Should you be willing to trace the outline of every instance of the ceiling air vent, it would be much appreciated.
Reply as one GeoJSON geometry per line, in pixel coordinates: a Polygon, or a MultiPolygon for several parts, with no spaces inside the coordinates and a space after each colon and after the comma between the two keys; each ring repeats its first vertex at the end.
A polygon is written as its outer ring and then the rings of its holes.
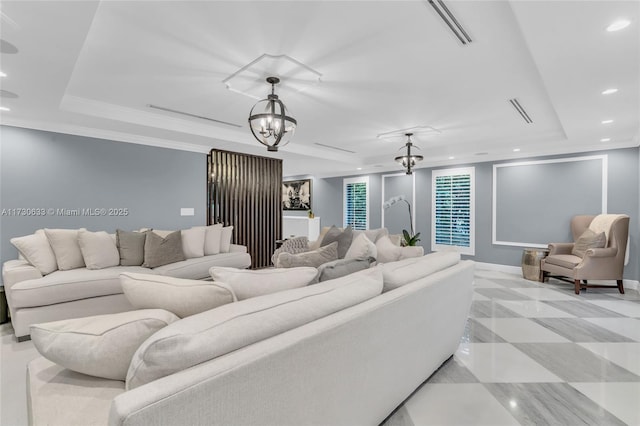
{"type": "Polygon", "coordinates": [[[465,45],[472,42],[472,40],[468,34],[456,18],[442,0],[428,0],[428,2],[433,8],[444,22],[450,29],[463,45],[465,45]]]}
{"type": "Polygon", "coordinates": [[[533,123],[533,121],[525,110],[516,98],[512,98],[514,99],[509,99],[510,104],[515,108],[518,113],[519,113],[526,123],[531,124],[533,123]]]}
{"type": "Polygon", "coordinates": [[[357,152],[337,147],[315,142],[317,143],[313,143],[316,145],[327,148],[344,152],[355,154],[357,152]]]}
{"type": "Polygon", "coordinates": [[[187,116],[200,119],[211,121],[217,123],[235,127],[239,128],[243,126],[237,124],[224,121],[211,118],[210,117],[202,116],[186,112],[176,110],[164,107],[154,105],[150,104],[147,104],[147,107],[164,111],[187,116]]]}

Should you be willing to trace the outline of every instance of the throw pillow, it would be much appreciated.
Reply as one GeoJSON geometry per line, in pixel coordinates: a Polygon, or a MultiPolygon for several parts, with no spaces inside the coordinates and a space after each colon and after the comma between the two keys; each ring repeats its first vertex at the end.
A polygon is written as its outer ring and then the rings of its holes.
{"type": "Polygon", "coordinates": [[[68,270],[85,267],[85,265],[81,250],[78,241],[78,230],[72,229],[45,229],[45,233],[55,255],[57,264],[59,270],[68,270]]]}
{"type": "Polygon", "coordinates": [[[228,227],[223,227],[221,231],[220,248],[220,252],[223,253],[229,253],[230,251],[231,242],[232,236],[233,226],[226,226],[228,227]]]}
{"type": "Polygon", "coordinates": [[[181,232],[178,231],[168,234],[165,239],[153,231],[146,231],[146,235],[144,251],[144,262],[142,266],[149,268],[160,266],[167,264],[185,260],[182,247],[181,232]]]}
{"type": "Polygon", "coordinates": [[[344,258],[351,244],[353,239],[352,230],[351,225],[342,231],[333,225],[326,234],[322,240],[321,247],[323,247],[334,242],[338,242],[337,250],[338,254],[338,258],[344,258]]]}
{"type": "Polygon", "coordinates": [[[587,250],[591,248],[601,248],[605,247],[606,243],[606,237],[604,232],[596,233],[590,229],[586,229],[582,235],[575,242],[571,253],[576,256],[583,258],[585,255],[587,250]]]}
{"type": "Polygon", "coordinates": [[[83,374],[115,380],[124,380],[132,358],[135,352],[141,344],[157,331],[178,319],[174,314],[163,310],[143,310],[65,320],[40,324],[30,325],[30,335],[35,347],[42,356],[66,368],[83,374]]]}
{"type": "Polygon", "coordinates": [[[276,267],[279,268],[287,268],[305,266],[316,268],[323,264],[337,259],[338,257],[337,246],[338,248],[338,242],[334,242],[316,250],[295,254],[283,252],[278,255],[276,267]]]}
{"type": "Polygon", "coordinates": [[[382,273],[374,267],[365,271],[315,285],[289,290],[249,299],[226,305],[178,321],[159,331],[142,344],[133,356],[126,380],[126,389],[130,390],[163,377],[167,376],[298,327],[370,299],[380,294],[382,289],[382,273]]]}
{"type": "Polygon", "coordinates": [[[289,238],[284,241],[281,247],[275,250],[271,258],[271,260],[274,265],[277,263],[277,259],[280,253],[285,252],[293,254],[301,253],[309,251],[309,244],[307,236],[301,236],[299,237],[289,238]]]}
{"type": "Polygon", "coordinates": [[[209,271],[214,282],[221,282],[231,287],[238,300],[242,300],[254,297],[277,292],[294,288],[303,287],[315,281],[318,272],[316,268],[310,267],[278,268],[274,269],[248,270],[225,267],[217,267],[213,266],[209,271]]]}
{"type": "Polygon", "coordinates": [[[399,260],[402,253],[402,247],[395,245],[388,236],[383,236],[376,242],[377,258],[376,256],[377,261],[381,263],[392,262],[399,260]]]}
{"type": "Polygon", "coordinates": [[[215,255],[220,253],[220,250],[223,224],[215,224],[205,227],[205,237],[204,254],[208,256],[209,255],[215,255]]]}
{"type": "Polygon", "coordinates": [[[369,240],[375,243],[382,237],[390,234],[387,228],[376,228],[378,229],[358,230],[354,230],[353,233],[354,240],[361,234],[365,234],[369,240]]]}
{"type": "Polygon", "coordinates": [[[346,259],[357,259],[366,258],[370,257],[377,258],[377,251],[375,243],[370,240],[365,233],[361,233],[356,237],[354,238],[351,244],[344,257],[346,259]]]}
{"type": "Polygon", "coordinates": [[[91,232],[84,229],[78,230],[78,241],[86,268],[92,270],[102,269],[119,265],[120,261],[120,256],[116,244],[112,238],[108,233],[103,231],[95,232],[91,232]]]}
{"type": "Polygon", "coordinates": [[[318,267],[318,281],[320,282],[338,278],[369,268],[371,264],[376,260],[372,257],[365,258],[351,258],[339,259],[324,264],[318,267]]]}
{"type": "Polygon", "coordinates": [[[141,232],[131,232],[118,229],[116,232],[116,243],[118,248],[120,260],[120,265],[125,266],[140,266],[144,261],[144,249],[146,238],[146,234],[141,232]]]}
{"type": "Polygon", "coordinates": [[[460,259],[460,253],[456,251],[444,251],[433,253],[420,257],[409,258],[395,262],[388,263],[380,265],[383,274],[384,282],[384,292],[397,288],[459,263],[460,259]]]}
{"type": "Polygon", "coordinates": [[[207,281],[186,279],[137,273],[120,273],[120,282],[126,298],[136,309],[144,309],[155,308],[167,310],[182,318],[196,314],[235,301],[234,292],[224,284],[207,281]]]}
{"type": "Polygon", "coordinates": [[[58,269],[56,258],[44,231],[45,230],[37,230],[34,234],[10,239],[11,244],[15,246],[21,255],[43,275],[46,275],[58,269]]]}
{"type": "Polygon", "coordinates": [[[206,229],[203,227],[192,227],[191,229],[183,230],[181,232],[182,246],[185,259],[204,257],[204,250],[206,229]]]}

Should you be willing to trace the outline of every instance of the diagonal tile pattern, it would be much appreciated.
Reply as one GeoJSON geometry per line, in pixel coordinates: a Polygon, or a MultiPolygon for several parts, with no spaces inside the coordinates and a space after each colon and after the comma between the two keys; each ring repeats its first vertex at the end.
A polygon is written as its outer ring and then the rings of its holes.
{"type": "Polygon", "coordinates": [[[473,301],[464,336],[455,355],[446,362],[385,422],[383,426],[450,425],[499,425],[504,424],[527,425],[578,425],[640,425],[640,292],[627,288],[624,295],[618,294],[616,289],[591,289],[578,295],[573,294],[573,286],[553,279],[548,283],[533,282],[502,272],[481,270],[476,272],[473,301]]]}

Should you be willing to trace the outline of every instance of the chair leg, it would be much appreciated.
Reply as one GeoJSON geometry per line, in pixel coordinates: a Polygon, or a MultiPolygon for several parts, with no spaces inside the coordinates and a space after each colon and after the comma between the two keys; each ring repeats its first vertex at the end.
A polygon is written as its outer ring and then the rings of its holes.
{"type": "Polygon", "coordinates": [[[580,289],[581,289],[580,285],[580,281],[579,279],[575,279],[574,283],[575,287],[575,294],[579,295],[580,293],[580,289]]]}
{"type": "Polygon", "coordinates": [[[586,279],[581,281],[583,281],[583,284],[588,284],[588,282],[586,279]]]}
{"type": "Polygon", "coordinates": [[[619,292],[622,294],[624,294],[623,280],[617,280],[617,284],[619,292]]]}

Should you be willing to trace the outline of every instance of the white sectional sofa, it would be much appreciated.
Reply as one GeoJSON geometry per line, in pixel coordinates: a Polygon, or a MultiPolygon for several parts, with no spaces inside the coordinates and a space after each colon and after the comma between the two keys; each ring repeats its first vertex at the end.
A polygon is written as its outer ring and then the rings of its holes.
{"type": "Polygon", "coordinates": [[[179,320],[154,333],[138,349],[132,360],[126,382],[88,376],[68,370],[42,357],[36,359],[28,365],[28,404],[31,424],[66,425],[72,424],[115,425],[378,425],[445,361],[455,352],[463,334],[471,303],[474,262],[461,260],[456,253],[446,253],[388,263],[338,279],[232,303],[179,320]],[[155,370],[172,367],[157,378],[133,384],[130,376],[144,356],[139,354],[177,331],[180,338],[188,340],[189,344],[163,346],[176,354],[163,364],[152,366],[155,370]],[[241,318],[218,322],[230,327],[217,343],[198,341],[199,329],[210,329],[217,316],[224,317],[223,311],[241,318]],[[229,336],[246,342],[231,351],[204,361],[200,352],[227,345],[229,336]],[[327,298],[338,304],[362,291],[371,293],[375,286],[378,295],[366,295],[349,306],[326,308],[327,298]],[[305,323],[301,317],[315,310],[317,296],[318,310],[327,309],[326,314],[305,323]],[[195,360],[189,368],[175,368],[175,364],[193,356],[195,360]],[[255,339],[266,328],[272,333],[255,339]],[[331,292],[337,289],[344,292],[331,297],[331,292]],[[291,321],[290,329],[281,328],[291,321]]]}
{"type": "Polygon", "coordinates": [[[211,266],[226,266],[245,269],[251,265],[251,259],[245,246],[230,244],[227,252],[213,255],[194,257],[152,268],[140,266],[112,266],[99,269],[89,269],[85,267],[63,270],[56,270],[46,274],[23,258],[5,262],[2,269],[2,278],[15,335],[19,341],[29,339],[29,328],[31,324],[96,315],[129,311],[135,309],[124,296],[119,279],[120,272],[135,272],[193,279],[210,279],[208,271],[211,266]]]}

